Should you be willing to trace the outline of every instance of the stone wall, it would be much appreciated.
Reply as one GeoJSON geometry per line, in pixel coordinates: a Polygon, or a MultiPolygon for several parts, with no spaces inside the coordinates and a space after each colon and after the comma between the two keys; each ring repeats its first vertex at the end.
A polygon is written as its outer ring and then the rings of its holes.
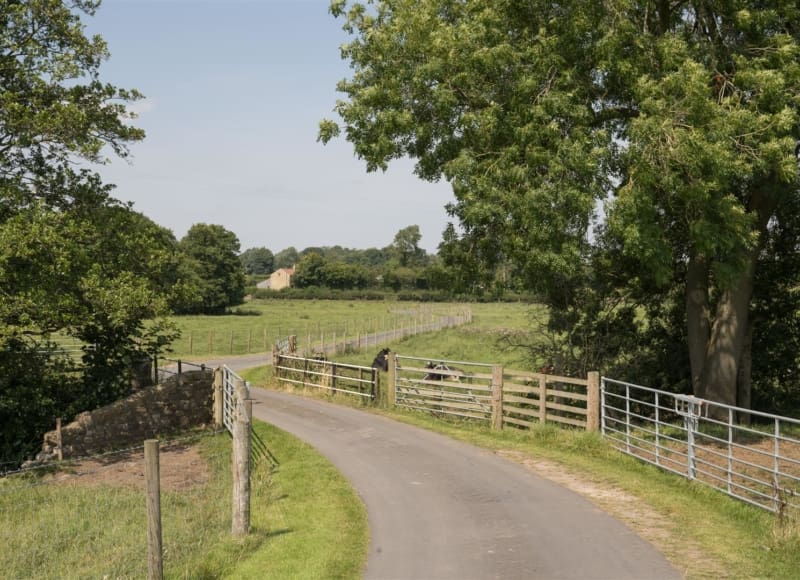
{"type": "MultiPolygon", "coordinates": [[[[128,397],[101,408],[78,415],[73,422],[62,427],[62,449],[64,458],[79,457],[122,447],[141,445],[145,439],[176,432],[210,423],[213,419],[213,371],[193,371],[183,373],[179,381],[176,377],[160,385],[145,388],[128,397]]],[[[43,448],[36,458],[36,462],[47,462],[56,457],[57,439],[56,430],[45,433],[43,448]]]]}

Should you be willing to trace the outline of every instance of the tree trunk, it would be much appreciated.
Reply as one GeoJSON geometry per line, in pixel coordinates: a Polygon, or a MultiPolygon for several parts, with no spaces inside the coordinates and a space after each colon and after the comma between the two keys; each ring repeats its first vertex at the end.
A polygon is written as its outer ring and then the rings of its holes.
{"type": "MultiPolygon", "coordinates": [[[[751,409],[752,371],[752,360],[753,322],[751,319],[747,325],[743,347],[739,365],[739,371],[737,385],[737,406],[742,408],[751,409]]],[[[739,412],[738,422],[745,425],[750,425],[751,421],[751,414],[739,412]]]]}
{"type": "MultiPolygon", "coordinates": [[[[738,282],[731,288],[721,293],[707,347],[702,380],[705,390],[705,398],[726,405],[737,405],[737,384],[739,376],[739,365],[747,331],[750,300],[752,295],[756,253],[753,251],[738,282]]],[[[710,413],[712,417],[724,418],[718,413],[710,413]]]]}
{"type": "MultiPolygon", "coordinates": [[[[696,395],[726,405],[750,408],[752,330],[749,319],[750,304],[753,291],[755,271],[759,254],[768,234],[767,226],[774,212],[778,198],[772,186],[764,189],[752,192],[748,203],[747,212],[756,217],[755,230],[759,235],[758,247],[751,250],[747,257],[747,262],[737,282],[730,288],[722,292],[717,303],[712,325],[707,335],[707,342],[702,363],[698,355],[699,344],[710,320],[708,302],[709,267],[703,256],[692,256],[687,267],[687,322],[693,389],[696,395]]],[[[709,413],[712,418],[727,420],[727,413],[718,411],[709,413]]]]}
{"type": "Polygon", "coordinates": [[[691,371],[692,393],[698,397],[705,398],[704,384],[702,379],[710,333],[710,322],[708,298],[708,282],[709,270],[706,258],[702,255],[694,255],[689,261],[687,268],[686,303],[687,325],[687,338],[691,371]]]}

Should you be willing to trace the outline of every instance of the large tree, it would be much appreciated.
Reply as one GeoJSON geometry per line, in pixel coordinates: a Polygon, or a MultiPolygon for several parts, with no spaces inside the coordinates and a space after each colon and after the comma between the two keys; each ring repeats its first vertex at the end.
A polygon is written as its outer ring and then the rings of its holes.
{"type": "MultiPolygon", "coordinates": [[[[0,0],[0,179],[7,182],[31,177],[55,166],[62,166],[76,157],[98,162],[103,160],[103,150],[106,146],[120,156],[128,156],[127,143],[143,138],[143,131],[125,123],[132,115],[127,112],[126,102],[141,98],[140,93],[102,83],[99,79],[99,66],[109,55],[104,41],[99,36],[87,37],[80,17],[81,12],[92,16],[101,2],[93,0],[0,0]]],[[[35,195],[29,187],[24,193],[35,195]]],[[[7,190],[4,197],[12,194],[7,190]]]]}
{"type": "Polygon", "coordinates": [[[393,242],[389,248],[391,253],[399,265],[403,267],[419,266],[424,265],[426,255],[424,250],[418,246],[421,239],[420,229],[418,225],[412,225],[401,229],[395,235],[393,242]]]}
{"type": "Polygon", "coordinates": [[[188,261],[188,265],[195,273],[193,280],[199,300],[183,308],[183,312],[200,312],[210,314],[223,313],[227,307],[241,304],[245,294],[245,278],[244,269],[239,257],[240,244],[236,235],[220,225],[199,223],[193,225],[179,243],[180,250],[188,261]]]}
{"type": "MultiPolygon", "coordinates": [[[[392,0],[364,4],[335,0],[330,7],[353,38],[341,50],[355,72],[337,87],[346,97],[336,105],[347,137],[370,170],[384,169],[390,160],[407,155],[417,160],[416,173],[426,180],[449,179],[457,201],[448,208],[461,226],[460,240],[473,263],[509,261],[553,307],[564,311],[602,295],[585,291],[591,263],[614,255],[627,266],[627,280],[616,280],[612,296],[643,305],[678,284],[683,295],[683,321],[693,392],[720,402],[749,404],[747,361],[758,336],[750,319],[755,277],[761,263],[770,260],[770,241],[786,208],[794,207],[798,183],[794,141],[800,133],[800,15],[796,2],[694,1],[573,0],[565,2],[494,0],[392,0]],[[599,203],[605,203],[606,225],[595,238],[589,234],[599,203]]],[[[336,121],[322,121],[319,135],[324,142],[341,132],[336,121]]],[[[610,263],[607,272],[620,271],[610,263]]]]}

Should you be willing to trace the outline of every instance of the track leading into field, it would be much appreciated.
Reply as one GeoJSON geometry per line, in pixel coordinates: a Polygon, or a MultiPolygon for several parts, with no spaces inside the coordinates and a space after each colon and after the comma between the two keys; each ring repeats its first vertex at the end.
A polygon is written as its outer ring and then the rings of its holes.
{"type": "Polygon", "coordinates": [[[507,579],[526,578],[625,579],[677,578],[681,577],[654,548],[624,526],[576,494],[532,474],[522,467],[488,452],[433,433],[361,411],[286,394],[252,388],[254,416],[282,428],[318,448],[351,482],[368,509],[371,541],[365,579],[507,579]]]}

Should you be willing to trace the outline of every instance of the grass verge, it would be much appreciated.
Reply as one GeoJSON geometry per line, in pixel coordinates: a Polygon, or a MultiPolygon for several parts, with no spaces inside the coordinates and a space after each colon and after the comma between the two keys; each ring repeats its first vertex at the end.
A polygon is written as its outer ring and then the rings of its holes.
{"type": "MultiPolygon", "coordinates": [[[[256,465],[252,475],[251,519],[252,533],[242,540],[231,538],[231,499],[230,438],[225,434],[201,438],[198,445],[209,472],[207,480],[161,490],[165,578],[275,577],[282,578],[359,578],[365,563],[368,538],[365,511],[355,492],[333,466],[306,444],[272,426],[257,421],[253,425],[280,463],[274,470],[263,460],[256,465]]],[[[110,461],[96,473],[83,473],[65,483],[48,474],[0,479],[0,576],[11,578],[138,578],[147,576],[146,518],[144,492],[136,480],[110,483],[99,475],[102,470],[121,470],[120,463],[110,461]]]]}

